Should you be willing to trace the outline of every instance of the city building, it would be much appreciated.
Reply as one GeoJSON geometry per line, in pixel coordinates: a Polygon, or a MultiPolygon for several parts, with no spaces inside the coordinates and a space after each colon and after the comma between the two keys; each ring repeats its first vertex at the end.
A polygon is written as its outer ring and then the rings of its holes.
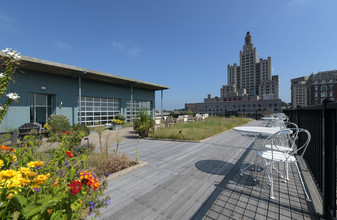
{"type": "Polygon", "coordinates": [[[243,49],[240,53],[240,67],[236,63],[227,66],[227,85],[223,85],[220,91],[220,97],[212,98],[210,94],[204,101],[203,103],[185,103],[185,109],[197,113],[208,114],[216,116],[243,115],[241,116],[255,117],[259,115],[281,112],[281,100],[279,99],[278,84],[278,75],[272,76],[272,68],[271,57],[257,61],[257,52],[252,42],[252,38],[249,31],[247,32],[243,49]]]}
{"type": "Polygon", "coordinates": [[[252,37],[248,31],[245,38],[245,43],[241,52],[240,50],[240,67],[236,63],[227,66],[227,85],[222,86],[220,93],[222,97],[236,96],[249,95],[257,95],[261,97],[268,96],[268,97],[273,96],[273,98],[278,99],[279,95],[278,90],[278,75],[272,76],[272,64],[271,57],[264,59],[260,58],[258,62],[257,51],[252,42],[252,37]]]}
{"type": "Polygon", "coordinates": [[[211,95],[208,96],[203,103],[185,103],[185,110],[201,114],[209,114],[213,116],[228,116],[233,115],[237,116],[254,117],[273,113],[277,113],[281,112],[281,100],[272,98],[273,99],[268,99],[260,100],[258,96],[235,96],[227,98],[223,98],[219,97],[211,98],[211,95]]]}
{"type": "Polygon", "coordinates": [[[334,71],[329,71],[319,72],[316,74],[311,74],[308,78],[306,85],[307,97],[307,105],[313,105],[322,104],[323,100],[327,98],[332,98],[336,100],[337,100],[337,70],[332,70],[334,71]]]}
{"type": "Polygon", "coordinates": [[[293,109],[296,109],[298,107],[303,107],[307,106],[307,93],[306,84],[308,80],[309,76],[305,76],[303,77],[296,78],[291,80],[291,105],[293,109]]]}
{"type": "Polygon", "coordinates": [[[150,114],[155,115],[155,91],[161,90],[163,96],[163,90],[169,89],[169,87],[115,75],[78,67],[47,61],[25,56],[21,57],[19,69],[14,75],[14,79],[8,86],[7,92],[14,92],[19,94],[20,98],[18,103],[12,103],[1,125],[1,129],[17,128],[25,123],[36,122],[43,124],[46,122],[50,115],[57,115],[61,114],[67,116],[71,124],[83,124],[88,126],[103,125],[107,123],[111,123],[114,116],[119,113],[125,115],[128,121],[137,116],[138,109],[147,110],[150,114]]]}

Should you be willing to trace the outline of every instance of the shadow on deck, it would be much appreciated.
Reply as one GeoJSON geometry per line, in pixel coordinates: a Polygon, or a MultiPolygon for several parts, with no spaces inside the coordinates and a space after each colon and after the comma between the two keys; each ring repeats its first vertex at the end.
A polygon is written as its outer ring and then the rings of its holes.
{"type": "MultiPolygon", "coordinates": [[[[135,157],[135,146],[138,146],[139,157],[141,161],[146,161],[148,165],[118,178],[109,180],[108,188],[105,192],[111,199],[111,206],[100,209],[101,215],[94,219],[145,219],[149,220],[156,219],[215,219],[320,219],[315,210],[313,204],[306,201],[295,166],[289,165],[289,181],[284,183],[277,173],[273,171],[274,179],[274,189],[275,199],[271,200],[269,196],[270,190],[268,178],[264,170],[257,173],[257,181],[253,182],[254,170],[245,170],[244,175],[240,176],[240,169],[254,160],[256,153],[253,148],[252,137],[245,137],[232,130],[206,140],[200,143],[151,140],[131,140],[123,141],[120,145],[120,151],[127,153],[131,158],[135,157]]],[[[259,125],[263,122],[255,121],[249,125],[259,125]]],[[[303,170],[307,169],[301,164],[303,170]]]]}

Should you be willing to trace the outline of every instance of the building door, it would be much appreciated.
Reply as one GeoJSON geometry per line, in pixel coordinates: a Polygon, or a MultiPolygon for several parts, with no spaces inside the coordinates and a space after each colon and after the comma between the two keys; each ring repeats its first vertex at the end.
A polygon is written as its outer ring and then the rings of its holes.
{"type": "Polygon", "coordinates": [[[37,122],[43,125],[46,123],[49,116],[55,112],[55,106],[54,102],[55,96],[53,95],[43,94],[33,93],[31,94],[30,95],[30,122],[37,122]]]}

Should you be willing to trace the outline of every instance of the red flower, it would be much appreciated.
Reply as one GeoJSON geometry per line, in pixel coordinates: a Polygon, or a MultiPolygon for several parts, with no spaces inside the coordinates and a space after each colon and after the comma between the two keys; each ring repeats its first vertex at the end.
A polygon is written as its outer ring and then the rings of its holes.
{"type": "Polygon", "coordinates": [[[82,190],[82,182],[76,180],[72,181],[72,183],[67,186],[71,187],[71,189],[69,190],[73,195],[79,193],[80,190],[82,190]]]}
{"type": "Polygon", "coordinates": [[[63,131],[61,132],[64,134],[67,132],[63,131]]]}
{"type": "Polygon", "coordinates": [[[90,148],[93,148],[93,146],[90,146],[90,148]]]}
{"type": "Polygon", "coordinates": [[[67,154],[69,158],[72,158],[73,156],[71,152],[70,151],[66,151],[66,155],[67,154]]]}
{"type": "Polygon", "coordinates": [[[70,135],[70,132],[65,132],[69,135],[70,135]]]}

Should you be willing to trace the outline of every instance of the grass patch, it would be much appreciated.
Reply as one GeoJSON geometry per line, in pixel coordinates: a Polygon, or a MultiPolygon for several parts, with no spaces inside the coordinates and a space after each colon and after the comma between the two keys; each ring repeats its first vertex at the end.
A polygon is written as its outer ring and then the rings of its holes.
{"type": "Polygon", "coordinates": [[[170,127],[166,128],[162,128],[158,131],[154,131],[150,137],[154,138],[169,139],[187,140],[194,141],[199,141],[215,135],[231,129],[234,127],[242,125],[254,120],[250,118],[232,117],[228,118],[222,117],[210,117],[203,121],[190,122],[186,124],[180,123],[170,127]]]}

